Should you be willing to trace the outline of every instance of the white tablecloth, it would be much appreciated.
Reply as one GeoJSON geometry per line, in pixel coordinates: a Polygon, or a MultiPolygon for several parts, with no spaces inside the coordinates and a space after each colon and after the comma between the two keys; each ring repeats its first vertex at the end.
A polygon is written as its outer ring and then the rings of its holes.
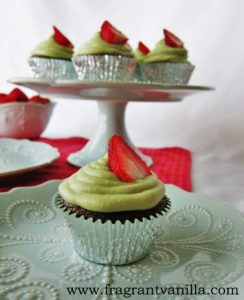
{"type": "MultiPolygon", "coordinates": [[[[0,38],[0,72],[1,92],[10,90],[12,86],[5,83],[7,78],[30,75],[27,63],[27,58],[35,44],[51,35],[51,27],[54,23],[78,46],[91,37],[94,32],[99,30],[100,25],[104,19],[108,19],[129,36],[132,46],[136,47],[137,41],[142,40],[151,48],[162,36],[162,28],[165,27],[179,35],[189,50],[189,60],[197,66],[190,83],[215,86],[217,91],[192,96],[179,103],[131,103],[128,107],[126,117],[127,128],[132,139],[136,145],[145,147],[180,146],[191,149],[193,157],[193,190],[221,200],[230,202],[244,212],[244,141],[244,86],[243,82],[244,66],[244,2],[240,0],[203,0],[164,0],[105,1],[95,0],[91,1],[73,0],[66,1],[32,0],[18,1],[19,0],[6,1],[2,0],[0,4],[1,17],[0,38]]],[[[95,129],[97,118],[96,104],[92,102],[54,99],[58,104],[44,136],[51,137],[80,136],[90,137],[95,129]]],[[[29,95],[34,93],[26,90],[29,95]]]]}

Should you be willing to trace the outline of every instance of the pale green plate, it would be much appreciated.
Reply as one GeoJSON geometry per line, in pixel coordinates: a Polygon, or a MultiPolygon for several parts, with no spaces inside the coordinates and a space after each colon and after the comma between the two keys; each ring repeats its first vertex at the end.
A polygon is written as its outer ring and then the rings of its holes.
{"type": "MultiPolygon", "coordinates": [[[[240,279],[244,272],[244,251],[243,217],[232,207],[222,202],[213,200],[207,197],[186,192],[172,185],[167,185],[167,194],[172,202],[171,212],[167,216],[162,232],[149,256],[134,265],[118,267],[98,265],[81,259],[73,251],[71,238],[62,217],[62,212],[55,207],[54,201],[59,181],[52,181],[37,187],[27,188],[19,188],[7,193],[0,194],[0,299],[28,300],[87,299],[126,299],[121,295],[108,296],[104,295],[92,295],[88,292],[88,296],[68,295],[66,287],[94,287],[101,288],[109,284],[117,289],[117,293],[124,292],[119,288],[132,287],[140,288],[161,286],[174,288],[188,284],[195,283],[199,287],[205,287],[207,291],[212,287],[236,287],[242,290],[240,279]]],[[[161,296],[148,296],[134,295],[128,299],[226,299],[226,296],[177,296],[173,295],[161,296]]],[[[240,296],[231,296],[231,299],[244,299],[240,296]]]]}

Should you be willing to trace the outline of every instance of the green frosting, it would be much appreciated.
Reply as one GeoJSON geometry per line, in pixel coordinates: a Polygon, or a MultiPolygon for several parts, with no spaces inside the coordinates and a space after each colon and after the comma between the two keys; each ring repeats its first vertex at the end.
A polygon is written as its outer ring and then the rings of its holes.
{"type": "Polygon", "coordinates": [[[139,62],[143,62],[147,56],[148,55],[146,55],[143,53],[138,49],[137,48],[134,52],[135,59],[139,62]]]}
{"type": "Polygon", "coordinates": [[[73,51],[71,48],[67,47],[65,47],[59,44],[54,40],[53,35],[46,40],[38,44],[33,50],[31,54],[31,56],[46,57],[54,58],[71,59],[72,55],[73,55],[73,51]]]}
{"type": "Polygon", "coordinates": [[[186,49],[184,47],[176,48],[170,47],[166,45],[164,40],[160,40],[156,45],[154,49],[145,57],[144,62],[144,63],[159,62],[177,62],[181,63],[183,62],[187,62],[188,53],[186,49]]]}
{"type": "Polygon", "coordinates": [[[79,48],[74,54],[74,56],[83,55],[96,55],[103,54],[120,55],[124,56],[133,57],[133,53],[131,47],[127,44],[114,44],[108,43],[101,38],[99,32],[97,32],[91,40],[90,40],[79,48]]]}
{"type": "Polygon", "coordinates": [[[109,169],[107,155],[105,157],[97,161],[88,164],[71,176],[62,182],[59,187],[59,192],[65,201],[92,211],[99,212],[108,212],[106,213],[139,210],[145,210],[156,206],[163,197],[165,193],[165,189],[164,185],[157,177],[154,173],[136,182],[128,183],[122,181],[109,169]]]}

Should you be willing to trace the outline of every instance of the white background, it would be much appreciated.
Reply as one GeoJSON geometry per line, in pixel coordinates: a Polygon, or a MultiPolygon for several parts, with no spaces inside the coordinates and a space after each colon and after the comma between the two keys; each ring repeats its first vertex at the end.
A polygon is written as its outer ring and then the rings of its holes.
{"type": "MultiPolygon", "coordinates": [[[[130,37],[131,44],[134,48],[141,39],[151,48],[162,36],[162,28],[167,28],[177,34],[184,42],[189,51],[189,59],[196,67],[191,83],[214,86],[216,91],[192,96],[179,103],[131,103],[127,109],[126,120],[128,130],[135,145],[149,147],[174,146],[182,146],[192,151],[193,159],[193,190],[221,200],[229,201],[244,212],[244,104],[244,2],[240,0],[165,0],[138,0],[108,1],[91,0],[87,1],[77,0],[0,0],[1,19],[0,24],[0,92],[9,91],[13,87],[5,82],[7,78],[31,75],[27,63],[27,59],[33,47],[51,34],[51,26],[54,24],[70,38],[77,47],[92,37],[106,18],[130,37]]],[[[54,99],[58,104],[51,121],[44,135],[48,137],[91,136],[96,126],[97,114],[96,104],[92,102],[54,99]]],[[[31,90],[26,90],[27,94],[32,95],[31,90]]]]}

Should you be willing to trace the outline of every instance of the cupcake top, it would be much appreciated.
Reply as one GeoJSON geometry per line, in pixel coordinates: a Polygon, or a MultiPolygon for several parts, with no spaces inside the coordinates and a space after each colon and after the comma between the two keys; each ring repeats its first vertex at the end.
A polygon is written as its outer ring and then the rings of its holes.
{"type": "Polygon", "coordinates": [[[54,58],[62,59],[66,59],[70,60],[73,54],[73,44],[54,26],[53,25],[54,33],[47,39],[40,43],[35,47],[31,53],[31,56],[54,58]]]}
{"type": "Polygon", "coordinates": [[[74,56],[83,55],[98,55],[102,54],[119,55],[133,57],[133,53],[131,48],[129,44],[127,43],[128,39],[123,33],[119,31],[107,21],[102,24],[100,32],[95,33],[92,39],[87,42],[78,49],[74,54],[74,56]]]}
{"type": "Polygon", "coordinates": [[[164,34],[165,38],[160,40],[156,45],[154,49],[150,52],[144,60],[145,63],[158,62],[175,62],[182,63],[187,62],[188,52],[184,45],[182,41],[172,33],[165,29],[164,30],[164,34]]]}
{"type": "Polygon", "coordinates": [[[139,62],[143,62],[147,56],[150,52],[150,50],[144,43],[140,41],[138,44],[138,46],[134,53],[135,59],[139,62]]]}
{"type": "Polygon", "coordinates": [[[165,188],[163,183],[158,179],[156,175],[149,170],[144,161],[118,136],[113,136],[110,140],[108,154],[97,161],[88,164],[82,168],[77,172],[67,179],[63,181],[59,187],[59,193],[65,201],[94,212],[105,212],[107,213],[150,209],[158,204],[165,194],[165,188]]]}

